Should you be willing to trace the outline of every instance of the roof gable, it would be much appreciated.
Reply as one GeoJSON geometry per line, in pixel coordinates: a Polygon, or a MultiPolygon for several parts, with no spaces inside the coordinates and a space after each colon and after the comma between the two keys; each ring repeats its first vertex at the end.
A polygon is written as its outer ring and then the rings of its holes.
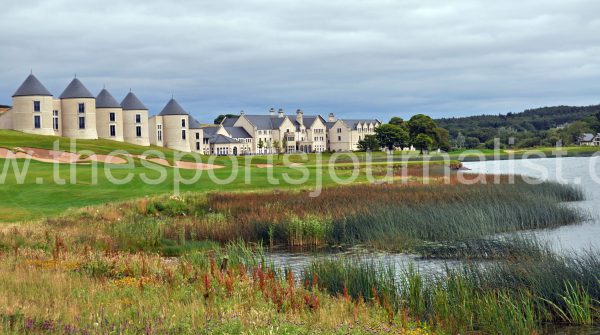
{"type": "Polygon", "coordinates": [[[12,97],[25,96],[53,96],[36,77],[31,73],[20,86],[17,90],[12,97]]]}
{"type": "Polygon", "coordinates": [[[233,138],[251,138],[251,135],[242,127],[224,127],[228,134],[233,138]]]}
{"type": "Polygon", "coordinates": [[[78,78],[74,78],[66,88],[60,96],[60,99],[83,98],[90,98],[95,99],[95,97],[83,84],[78,78]]]}

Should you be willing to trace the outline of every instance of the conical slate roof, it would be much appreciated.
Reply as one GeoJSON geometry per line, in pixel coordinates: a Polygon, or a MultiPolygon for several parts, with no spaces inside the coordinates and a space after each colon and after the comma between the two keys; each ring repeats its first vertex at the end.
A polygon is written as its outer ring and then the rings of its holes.
{"type": "Polygon", "coordinates": [[[173,99],[171,99],[159,114],[159,115],[163,116],[172,115],[190,115],[173,99]]]}
{"type": "Polygon", "coordinates": [[[121,103],[121,107],[125,110],[148,110],[148,109],[137,97],[134,93],[130,92],[126,95],[126,96],[121,103]]]}
{"type": "Polygon", "coordinates": [[[30,74],[13,95],[13,97],[22,96],[53,96],[34,75],[30,74]]]}
{"type": "Polygon", "coordinates": [[[71,82],[66,88],[60,96],[60,99],[81,98],[96,98],[83,84],[78,78],[74,78],[71,82]]]}
{"type": "Polygon", "coordinates": [[[96,107],[99,108],[121,108],[121,106],[115,98],[105,89],[103,89],[98,95],[96,98],[96,107]]]}
{"type": "Polygon", "coordinates": [[[190,117],[189,122],[189,128],[192,129],[200,129],[202,126],[197,120],[192,117],[190,117]]]}

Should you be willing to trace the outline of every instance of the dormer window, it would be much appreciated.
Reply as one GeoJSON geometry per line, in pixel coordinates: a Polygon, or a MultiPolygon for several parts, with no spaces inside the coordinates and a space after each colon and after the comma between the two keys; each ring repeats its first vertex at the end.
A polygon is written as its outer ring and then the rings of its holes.
{"type": "Polygon", "coordinates": [[[34,112],[40,112],[41,110],[41,106],[40,101],[33,101],[34,112]]]}
{"type": "Polygon", "coordinates": [[[83,103],[79,103],[78,106],[78,112],[81,113],[85,113],[85,104],[83,103]]]}

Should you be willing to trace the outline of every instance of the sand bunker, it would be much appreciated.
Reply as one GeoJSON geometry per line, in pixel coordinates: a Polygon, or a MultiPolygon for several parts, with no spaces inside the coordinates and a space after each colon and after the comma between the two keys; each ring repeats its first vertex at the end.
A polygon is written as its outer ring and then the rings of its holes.
{"type": "Polygon", "coordinates": [[[30,159],[42,162],[51,163],[62,163],[71,164],[83,162],[90,162],[94,161],[103,163],[114,164],[124,164],[128,162],[124,159],[119,157],[106,155],[92,155],[84,159],[81,159],[80,155],[67,152],[35,148],[22,147],[24,148],[15,148],[15,152],[12,151],[5,148],[0,148],[0,158],[15,158],[30,159]]]}
{"type": "MultiPolygon", "coordinates": [[[[175,166],[170,165],[170,164],[166,159],[156,158],[144,158],[147,160],[154,163],[165,166],[170,167],[175,167],[183,169],[196,170],[208,170],[213,169],[222,168],[225,166],[204,163],[177,161],[175,162],[175,166]]],[[[141,159],[144,156],[140,156],[141,159]]]]}
{"type": "MultiPolygon", "coordinates": [[[[23,147],[24,148],[15,148],[15,152],[5,148],[0,148],[0,159],[14,158],[21,159],[30,159],[42,162],[53,163],[82,164],[81,163],[87,164],[91,162],[99,162],[107,164],[125,164],[129,161],[121,157],[116,156],[95,154],[84,158],[77,154],[67,152],[48,150],[44,149],[23,147]]],[[[205,170],[222,168],[225,166],[203,163],[178,161],[172,166],[166,159],[156,158],[148,158],[144,155],[134,155],[128,154],[129,157],[144,159],[157,164],[169,167],[174,167],[192,170],[205,170]]]]}
{"type": "Polygon", "coordinates": [[[95,161],[107,164],[126,164],[128,161],[125,159],[117,156],[105,155],[92,155],[82,161],[95,161]]]}
{"type": "Polygon", "coordinates": [[[256,167],[259,168],[269,168],[273,167],[273,164],[256,164],[256,167]]]}
{"type": "Polygon", "coordinates": [[[185,169],[206,170],[222,168],[225,166],[210,164],[205,163],[187,162],[181,161],[177,161],[175,165],[179,168],[185,169]]]}

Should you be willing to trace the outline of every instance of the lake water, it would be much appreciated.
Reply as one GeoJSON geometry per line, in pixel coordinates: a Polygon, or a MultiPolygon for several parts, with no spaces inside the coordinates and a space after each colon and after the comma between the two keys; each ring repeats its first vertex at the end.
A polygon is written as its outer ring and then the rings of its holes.
{"type": "Polygon", "coordinates": [[[580,224],[561,227],[554,229],[529,232],[541,240],[549,241],[556,251],[567,253],[574,252],[580,252],[592,249],[600,251],[600,157],[568,157],[566,158],[546,158],[522,160],[511,160],[476,162],[464,163],[465,167],[470,169],[472,173],[501,174],[519,174],[541,179],[576,185],[582,188],[586,195],[586,201],[569,203],[568,206],[572,206],[584,211],[589,218],[580,224]]]}

